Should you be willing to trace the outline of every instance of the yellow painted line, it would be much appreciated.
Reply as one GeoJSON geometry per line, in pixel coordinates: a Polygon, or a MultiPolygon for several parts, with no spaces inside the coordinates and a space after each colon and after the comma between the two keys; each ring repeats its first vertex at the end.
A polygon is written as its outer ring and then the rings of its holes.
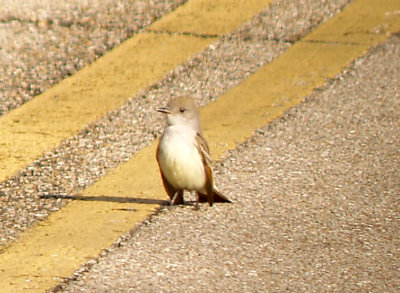
{"type": "Polygon", "coordinates": [[[335,17],[335,22],[331,21],[303,39],[305,41],[339,42],[346,44],[365,44],[367,47],[383,41],[392,33],[399,31],[400,16],[399,1],[393,0],[386,0],[382,1],[372,0],[365,0],[355,5],[351,5],[335,17]]]}
{"type": "Polygon", "coordinates": [[[49,219],[35,227],[26,234],[0,257],[0,292],[18,292],[24,290],[28,292],[43,292],[60,282],[82,264],[97,255],[106,245],[110,246],[116,239],[117,235],[121,235],[132,228],[133,221],[141,221],[155,210],[156,205],[142,206],[135,211],[139,204],[133,204],[97,201],[78,202],[70,202],[67,207],[52,215],[49,219]]]}
{"type": "Polygon", "coordinates": [[[179,32],[190,33],[200,35],[216,35],[225,34],[231,31],[237,27],[237,23],[232,21],[233,18],[241,23],[246,21],[262,10],[267,8],[273,0],[221,0],[215,1],[191,0],[178,8],[172,13],[150,26],[150,30],[173,32],[179,32]]]}
{"type": "Polygon", "coordinates": [[[83,69],[73,76],[64,80],[59,84],[19,108],[0,118],[0,182],[16,173],[45,152],[57,146],[65,139],[78,132],[86,125],[94,121],[121,104],[144,88],[160,79],[170,70],[185,61],[188,57],[209,45],[210,40],[179,35],[139,34],[113,50],[89,66],[83,69]]]}
{"type": "MultiPolygon", "coordinates": [[[[170,70],[183,62],[192,55],[214,42],[216,38],[197,38],[192,36],[144,33],[139,34],[128,40],[101,58],[29,102],[8,114],[0,118],[0,181],[4,180],[25,167],[32,161],[58,145],[65,139],[76,133],[90,123],[94,121],[120,105],[143,89],[160,79],[170,70]]],[[[153,24],[151,29],[155,31],[159,23],[164,23],[164,18],[171,25],[184,19],[188,23],[196,24],[204,34],[212,35],[218,32],[225,32],[237,26],[267,6],[272,0],[233,1],[193,0],[186,3],[183,9],[179,8],[153,24]],[[212,26],[207,20],[213,22],[212,26]]]]}
{"type": "Polygon", "coordinates": [[[344,69],[351,61],[365,53],[368,49],[387,39],[391,34],[400,30],[400,0],[356,0],[342,12],[326,23],[318,27],[311,33],[294,45],[279,58],[261,69],[240,85],[207,107],[202,114],[205,134],[212,142],[210,147],[216,157],[220,156],[228,149],[232,148],[239,142],[246,140],[250,135],[252,130],[261,126],[279,116],[286,110],[299,102],[316,88],[323,85],[326,78],[332,78],[344,69]],[[214,118],[218,116],[218,123],[213,123],[214,118]]]}
{"type": "MultiPolygon", "coordinates": [[[[110,52],[89,66],[19,108],[0,118],[0,181],[10,177],[45,152],[57,146],[66,138],[76,133],[85,126],[121,104],[141,90],[160,79],[167,72],[213,42],[216,38],[200,38],[193,36],[144,33],[135,36],[110,52]]],[[[61,278],[69,275],[87,259],[95,257],[102,248],[111,245],[119,235],[150,214],[159,205],[149,203],[144,206],[136,203],[123,203],[109,199],[124,192],[102,193],[99,189],[91,188],[85,194],[107,194],[108,200],[103,197],[96,201],[73,202],[34,227],[0,255],[0,292],[7,292],[27,289],[31,292],[41,292],[59,282],[61,278]]],[[[207,7],[207,14],[224,16],[227,12],[231,15],[212,27],[223,33],[227,27],[236,27],[266,5],[231,6],[225,11],[227,2],[222,1],[217,3],[213,0],[201,1],[207,7]],[[225,27],[218,30],[218,26],[225,27]]],[[[144,193],[131,194],[133,185],[123,185],[118,174],[114,184],[120,188],[126,187],[125,196],[139,196],[144,193]]],[[[147,169],[142,167],[133,170],[134,174],[147,174],[149,170],[156,170],[152,160],[147,169]]],[[[179,16],[193,22],[196,15],[179,12],[179,16]]],[[[143,158],[147,161],[149,156],[143,157],[143,151],[135,160],[143,158]]],[[[160,192],[162,186],[158,183],[153,187],[160,192]]],[[[110,175],[107,187],[114,186],[110,175]]],[[[185,7],[191,7],[196,1],[190,1],[185,7]]],[[[164,194],[159,192],[155,197],[165,198],[164,194]]],[[[204,33],[211,36],[215,30],[204,33]]],[[[149,180],[145,175],[142,179],[149,180]]],[[[141,181],[136,181],[138,187],[141,181]]]]}
{"type": "MultiPolygon", "coordinates": [[[[237,142],[242,141],[251,136],[253,130],[264,125],[293,105],[300,102],[302,98],[324,82],[325,77],[331,77],[338,73],[355,58],[361,55],[370,47],[385,40],[390,32],[400,30],[400,20],[395,16],[387,19],[386,15],[396,15],[395,11],[400,11],[400,1],[396,0],[355,0],[344,12],[319,27],[302,41],[296,44],[273,62],[265,66],[247,80],[221,97],[214,103],[207,106],[201,110],[205,134],[211,145],[214,157],[219,157],[228,149],[234,147],[237,142]],[[321,40],[315,43],[315,38],[329,26],[343,32],[351,32],[353,27],[361,25],[358,22],[361,11],[364,19],[361,31],[365,32],[365,40],[360,35],[360,40],[357,44],[351,41],[321,40]],[[370,39],[370,31],[376,25],[376,21],[369,21],[378,17],[384,23],[390,22],[387,31],[376,32],[377,36],[370,39]],[[363,9],[366,3],[375,9],[363,9]]],[[[109,245],[124,232],[132,228],[136,222],[153,212],[157,205],[147,204],[120,203],[105,201],[101,196],[160,199],[166,199],[154,157],[156,141],[149,147],[144,149],[131,159],[85,191],[84,196],[99,196],[99,201],[83,202],[74,201],[60,211],[53,214],[46,220],[21,237],[20,241],[9,247],[0,256],[0,293],[28,289],[32,292],[40,292],[57,283],[60,277],[69,275],[88,259],[98,255],[101,248],[109,245]]]]}

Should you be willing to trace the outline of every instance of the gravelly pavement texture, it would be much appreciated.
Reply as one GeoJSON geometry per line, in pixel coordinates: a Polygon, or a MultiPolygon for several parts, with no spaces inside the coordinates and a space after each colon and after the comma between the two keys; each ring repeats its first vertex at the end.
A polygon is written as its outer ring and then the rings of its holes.
{"type": "Polygon", "coordinates": [[[288,111],[283,117],[256,131],[252,138],[228,153],[224,160],[216,166],[218,188],[233,200],[233,204],[217,204],[211,208],[204,204],[198,212],[190,206],[166,208],[126,235],[114,246],[104,251],[101,258],[91,261],[68,280],[66,284],[54,289],[66,292],[252,292],[303,292],[398,292],[400,288],[400,176],[398,170],[400,163],[400,37],[395,35],[385,43],[373,49],[365,56],[356,61],[341,74],[316,91],[300,105],[288,111]]]}
{"type": "MultiPolygon", "coordinates": [[[[78,134],[68,139],[56,149],[47,153],[10,179],[0,183],[0,245],[8,244],[35,222],[42,220],[65,204],[66,200],[58,199],[44,199],[39,196],[53,194],[75,194],[91,184],[154,140],[160,133],[163,126],[163,118],[154,110],[159,106],[164,105],[166,99],[173,95],[192,95],[200,105],[205,105],[245,79],[249,75],[287,50],[293,42],[301,38],[319,24],[336,14],[348,4],[349,0],[332,1],[308,0],[301,1],[280,0],[273,3],[270,7],[230,34],[221,38],[207,49],[173,70],[162,80],[139,93],[122,106],[103,118],[89,125],[78,134]]],[[[147,25],[149,15],[161,15],[182,1],[165,2],[161,1],[135,1],[131,11],[139,18],[136,5],[153,8],[148,14],[142,12],[143,21],[139,27],[147,25]]],[[[120,8],[106,8],[114,2],[108,0],[104,6],[97,4],[94,11],[84,9],[87,3],[78,1],[67,4],[79,7],[75,20],[84,19],[96,12],[99,16],[113,11],[118,14],[120,8]]],[[[29,76],[31,70],[35,71],[35,64],[52,64],[61,58],[63,64],[71,59],[57,56],[42,62],[28,57],[29,53],[20,56],[29,76]]],[[[69,39],[77,49],[77,53],[87,50],[84,44],[72,39],[78,37],[72,29],[69,39]]],[[[21,97],[6,86],[5,104],[21,97]],[[9,100],[8,95],[14,97],[9,100]]],[[[110,17],[96,17],[95,28],[107,27],[110,17]]],[[[72,17],[70,12],[63,12],[62,6],[52,16],[63,15],[58,22],[72,17]]],[[[49,47],[46,42],[40,43],[40,38],[26,37],[22,38],[39,42],[26,47],[49,47]]],[[[46,88],[42,79],[26,79],[25,82],[46,88]]],[[[51,5],[35,17],[46,21],[46,12],[54,6],[51,5]]],[[[24,10],[18,14],[19,9],[10,7],[11,11],[21,19],[24,15],[24,10]]],[[[45,36],[52,33],[59,38],[60,33],[44,30],[36,32],[41,36],[46,31],[45,36]]],[[[58,81],[63,76],[62,71],[50,71],[58,81]]],[[[118,22],[124,23],[119,14],[112,23],[119,27],[118,22]]],[[[78,59],[85,63],[91,60],[79,55],[78,59]]],[[[130,1],[120,1],[124,10],[130,1]]],[[[33,26],[39,30],[38,23],[34,21],[33,26]]],[[[79,36],[90,39],[90,34],[79,36]]],[[[45,58],[53,55],[43,52],[45,58]]],[[[68,42],[59,45],[70,47],[68,42]]],[[[118,29],[111,27],[114,35],[118,29]]],[[[34,18],[29,12],[25,17],[34,18]]],[[[18,66],[13,63],[9,63],[11,67],[18,66]]],[[[15,25],[22,24],[18,20],[15,25]]],[[[64,26],[54,26],[60,29],[64,26]]],[[[15,44],[20,43],[17,38],[15,44]]],[[[4,26],[10,25],[7,21],[4,26]]]]}
{"type": "MultiPolygon", "coordinates": [[[[218,204],[211,208],[205,205],[197,212],[189,206],[165,208],[119,240],[116,245],[103,251],[101,257],[91,261],[53,291],[78,292],[118,292],[221,291],[225,292],[296,291],[351,291],[400,292],[400,205],[399,151],[400,139],[400,38],[398,34],[359,59],[335,79],[327,82],[325,87],[317,90],[300,105],[288,111],[283,117],[256,131],[252,138],[227,154],[226,158],[215,166],[217,185],[234,203],[218,204]]],[[[163,120],[154,110],[172,95],[192,94],[200,105],[205,105],[278,56],[317,25],[338,12],[350,1],[296,1],[284,0],[275,2],[270,8],[173,71],[163,80],[145,90],[118,109],[83,130],[9,180],[0,183],[0,245],[9,243],[17,238],[20,232],[62,206],[64,200],[40,199],[39,195],[75,193],[91,184],[153,140],[160,132],[163,120]]],[[[140,30],[184,1],[117,1],[84,1],[27,1],[24,6],[16,5],[17,1],[0,0],[0,115],[10,111],[101,55],[127,37],[140,30]]]]}
{"type": "Polygon", "coordinates": [[[40,0],[24,1],[0,0],[0,116],[26,102],[66,77],[92,62],[109,50],[186,1],[180,0],[85,0],[58,1],[40,0]]]}

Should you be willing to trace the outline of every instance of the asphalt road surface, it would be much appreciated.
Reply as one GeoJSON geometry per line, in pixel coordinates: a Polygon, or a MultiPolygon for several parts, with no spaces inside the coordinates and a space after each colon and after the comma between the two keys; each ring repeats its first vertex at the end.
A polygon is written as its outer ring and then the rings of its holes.
{"type": "MultiPolygon", "coordinates": [[[[395,33],[344,68],[342,72],[305,97],[302,103],[293,107],[271,122],[255,130],[251,138],[239,144],[214,165],[217,188],[232,200],[233,204],[217,204],[211,208],[205,205],[196,212],[191,205],[162,208],[115,241],[114,245],[104,248],[98,257],[89,260],[71,276],[55,276],[56,284],[50,291],[59,292],[271,292],[292,291],[323,292],[327,291],[396,292],[400,291],[400,205],[400,176],[398,170],[400,163],[400,36],[395,33]]],[[[75,195],[93,184],[154,141],[163,128],[163,120],[154,110],[171,96],[183,94],[192,95],[201,106],[211,103],[280,56],[317,27],[343,11],[351,1],[294,1],[276,1],[233,31],[221,36],[199,36],[216,39],[211,45],[135,95],[121,106],[90,124],[19,172],[0,183],[0,244],[3,252],[33,226],[44,221],[69,203],[69,199],[44,197],[52,194],[75,195]]],[[[142,31],[187,1],[127,1],[96,0],[59,2],[51,1],[32,1],[22,4],[17,1],[0,0],[0,115],[4,116],[92,62],[128,38],[142,31]]],[[[375,27],[369,34],[379,34],[386,27],[375,27]]],[[[33,281],[27,276],[26,285],[33,281]]]]}

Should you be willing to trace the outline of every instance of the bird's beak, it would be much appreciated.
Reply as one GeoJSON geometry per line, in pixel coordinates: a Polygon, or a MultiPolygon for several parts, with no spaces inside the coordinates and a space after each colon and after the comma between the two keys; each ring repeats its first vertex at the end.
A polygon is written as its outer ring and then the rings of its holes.
{"type": "Polygon", "coordinates": [[[157,108],[157,111],[163,113],[169,114],[171,113],[169,108],[166,106],[167,107],[163,107],[157,108]]]}

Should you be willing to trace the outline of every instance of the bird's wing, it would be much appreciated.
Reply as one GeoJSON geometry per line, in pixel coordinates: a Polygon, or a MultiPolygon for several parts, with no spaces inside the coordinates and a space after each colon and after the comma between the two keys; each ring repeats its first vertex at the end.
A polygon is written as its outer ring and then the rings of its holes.
{"type": "Polygon", "coordinates": [[[211,207],[214,201],[213,182],[212,170],[210,166],[211,161],[209,147],[207,142],[204,138],[199,132],[196,137],[196,145],[199,152],[202,158],[205,172],[206,176],[206,181],[207,201],[211,207]]]}
{"type": "Polygon", "coordinates": [[[207,185],[206,189],[208,194],[204,194],[199,192],[198,191],[199,201],[202,202],[208,201],[210,204],[210,198],[212,202],[223,202],[232,203],[228,198],[218,191],[214,189],[213,184],[212,170],[210,166],[212,160],[210,156],[210,152],[209,147],[207,142],[202,135],[198,133],[196,138],[196,142],[199,151],[202,156],[205,168],[206,175],[207,179],[207,185]]]}

